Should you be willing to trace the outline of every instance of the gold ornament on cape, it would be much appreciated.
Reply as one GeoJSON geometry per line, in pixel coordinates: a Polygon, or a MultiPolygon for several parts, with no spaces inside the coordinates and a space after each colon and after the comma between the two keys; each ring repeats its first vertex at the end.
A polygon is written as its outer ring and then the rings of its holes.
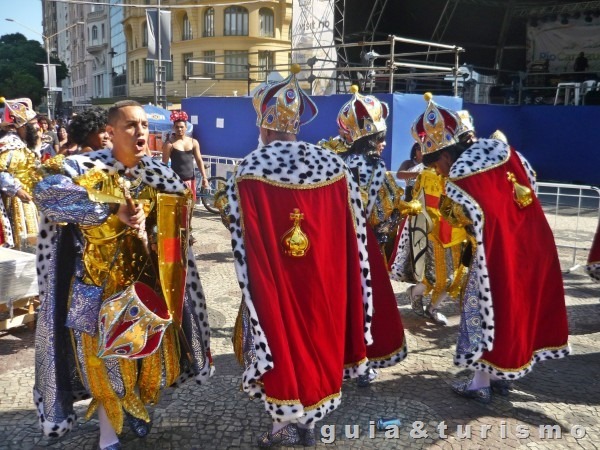
{"type": "Polygon", "coordinates": [[[533,195],[531,189],[518,183],[515,176],[512,172],[507,172],[507,179],[513,183],[514,200],[520,208],[524,208],[530,205],[533,201],[533,195]]]}
{"type": "Polygon", "coordinates": [[[298,208],[294,208],[293,212],[290,215],[290,219],[294,221],[294,225],[284,234],[281,240],[284,250],[285,255],[295,257],[304,257],[310,246],[310,242],[307,236],[301,228],[300,225],[300,221],[304,219],[304,215],[298,208]]]}

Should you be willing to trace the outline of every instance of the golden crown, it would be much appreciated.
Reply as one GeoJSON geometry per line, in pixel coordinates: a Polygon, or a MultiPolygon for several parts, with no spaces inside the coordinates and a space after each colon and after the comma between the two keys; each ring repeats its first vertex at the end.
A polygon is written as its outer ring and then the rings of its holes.
{"type": "Polygon", "coordinates": [[[427,107],[424,113],[419,116],[412,125],[411,133],[416,142],[420,142],[423,155],[435,152],[452,145],[458,143],[458,136],[461,132],[461,120],[455,112],[438,105],[432,99],[433,95],[430,93],[425,93],[424,98],[427,103],[427,107]]]}
{"type": "Polygon", "coordinates": [[[303,91],[299,86],[295,75],[301,71],[299,64],[293,64],[290,69],[291,75],[283,81],[266,84],[255,93],[253,99],[253,105],[257,114],[257,126],[286,133],[297,134],[301,125],[308,123],[316,116],[318,111],[315,103],[303,91]]]}
{"type": "Polygon", "coordinates": [[[388,105],[384,102],[379,101],[376,97],[369,95],[364,96],[358,93],[359,87],[354,85],[349,89],[353,95],[352,99],[343,105],[338,114],[337,120],[340,134],[349,144],[360,138],[378,133],[386,130],[386,119],[389,113],[388,105]]]}
{"type": "Polygon", "coordinates": [[[13,125],[18,128],[24,125],[31,120],[36,118],[37,115],[33,109],[31,100],[27,98],[19,98],[21,99],[9,100],[5,100],[5,104],[4,113],[2,119],[2,125],[13,125]]]}
{"type": "Polygon", "coordinates": [[[459,128],[458,135],[461,135],[468,132],[475,132],[474,121],[468,110],[460,110],[456,111],[456,115],[460,118],[461,124],[459,128]]]}

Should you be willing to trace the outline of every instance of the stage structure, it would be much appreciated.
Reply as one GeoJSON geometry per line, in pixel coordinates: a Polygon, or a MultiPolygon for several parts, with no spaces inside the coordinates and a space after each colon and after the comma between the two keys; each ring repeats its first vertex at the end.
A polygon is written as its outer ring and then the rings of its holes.
{"type": "Polygon", "coordinates": [[[311,94],[316,95],[328,95],[336,92],[336,82],[335,70],[337,66],[337,54],[334,46],[335,0],[293,0],[292,35],[292,61],[303,66],[308,65],[311,69],[309,76],[304,72],[298,76],[299,81],[307,81],[311,86],[311,94]]]}

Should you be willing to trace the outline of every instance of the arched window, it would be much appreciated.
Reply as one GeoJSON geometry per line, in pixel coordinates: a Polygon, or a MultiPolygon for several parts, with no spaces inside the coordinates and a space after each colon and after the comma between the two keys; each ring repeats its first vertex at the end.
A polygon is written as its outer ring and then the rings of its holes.
{"type": "Polygon", "coordinates": [[[191,40],[193,37],[192,30],[192,26],[190,22],[187,14],[184,14],[182,22],[182,40],[191,40]]]}
{"type": "Polygon", "coordinates": [[[147,47],[148,45],[148,27],[146,22],[144,22],[142,26],[142,47],[147,47]]]}
{"type": "Polygon", "coordinates": [[[203,32],[204,37],[214,37],[214,8],[211,7],[206,10],[204,14],[204,34],[203,32]]]}
{"type": "Polygon", "coordinates": [[[267,37],[274,37],[274,15],[273,11],[269,8],[260,8],[259,13],[260,36],[267,37]]]}
{"type": "Polygon", "coordinates": [[[98,28],[95,24],[92,28],[92,40],[97,40],[98,38],[98,28]]]}
{"type": "Polygon", "coordinates": [[[248,36],[248,10],[239,6],[233,6],[225,9],[225,29],[224,36],[248,36]]]}

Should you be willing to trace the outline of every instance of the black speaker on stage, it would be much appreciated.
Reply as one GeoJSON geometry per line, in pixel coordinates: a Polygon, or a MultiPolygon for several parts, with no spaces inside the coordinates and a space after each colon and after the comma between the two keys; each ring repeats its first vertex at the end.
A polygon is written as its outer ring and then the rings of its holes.
{"type": "Polygon", "coordinates": [[[585,106],[594,105],[600,105],[600,91],[594,90],[590,91],[585,94],[584,102],[585,106]]]}

